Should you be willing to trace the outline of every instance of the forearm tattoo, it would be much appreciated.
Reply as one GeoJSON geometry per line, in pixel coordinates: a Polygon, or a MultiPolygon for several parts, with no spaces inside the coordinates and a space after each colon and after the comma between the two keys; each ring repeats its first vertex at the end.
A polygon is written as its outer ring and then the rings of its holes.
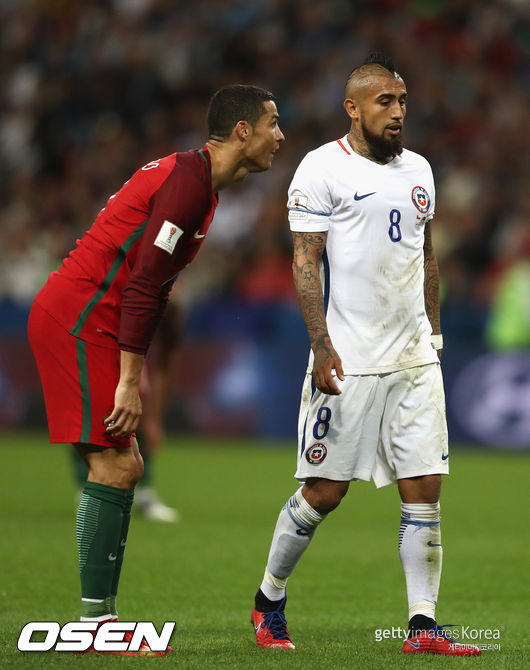
{"type": "Polygon", "coordinates": [[[315,352],[322,347],[326,349],[329,338],[324,310],[323,290],[319,274],[319,268],[326,243],[327,233],[307,233],[293,232],[294,251],[293,262],[293,277],[301,310],[307,329],[312,347],[315,352]]]}
{"type": "Polygon", "coordinates": [[[440,318],[439,293],[439,273],[437,261],[432,244],[431,231],[431,225],[429,221],[425,226],[424,257],[424,295],[426,312],[432,327],[433,333],[438,335],[441,331],[440,318]]]}

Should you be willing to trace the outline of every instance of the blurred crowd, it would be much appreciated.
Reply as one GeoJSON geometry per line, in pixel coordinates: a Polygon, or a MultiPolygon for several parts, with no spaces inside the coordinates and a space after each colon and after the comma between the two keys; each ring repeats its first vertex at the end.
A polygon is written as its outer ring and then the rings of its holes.
{"type": "Polygon", "coordinates": [[[214,223],[199,256],[178,282],[178,297],[187,304],[228,296],[250,302],[295,301],[291,277],[290,238],[285,207],[287,186],[300,159],[310,149],[346,134],[349,124],[342,106],[346,76],[374,49],[392,56],[410,91],[404,145],[430,159],[437,185],[437,208],[434,232],[443,285],[443,320],[445,337],[502,345],[490,323],[506,278],[516,270],[523,323],[530,333],[530,184],[528,115],[530,91],[530,5],[527,0],[193,0],[0,0],[0,304],[28,305],[50,271],[59,264],[114,191],[142,164],[174,151],[201,147],[206,138],[205,117],[209,96],[220,87],[233,82],[258,84],[276,93],[285,141],[269,172],[224,193],[214,223]]]}

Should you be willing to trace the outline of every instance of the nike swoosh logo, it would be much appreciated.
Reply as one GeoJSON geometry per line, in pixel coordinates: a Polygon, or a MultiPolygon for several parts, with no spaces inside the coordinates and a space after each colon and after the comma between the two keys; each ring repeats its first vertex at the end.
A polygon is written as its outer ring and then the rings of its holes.
{"type": "Polygon", "coordinates": [[[116,560],[117,556],[115,555],[117,554],[109,553],[108,558],[109,561],[113,561],[116,560]]]}
{"type": "Polygon", "coordinates": [[[201,239],[205,237],[206,235],[207,234],[202,234],[202,235],[198,233],[198,231],[197,230],[194,234],[194,238],[197,239],[201,239]]]}
{"type": "Polygon", "coordinates": [[[121,540],[120,545],[121,547],[125,547],[126,545],[126,540],[121,540]]]}
{"type": "Polygon", "coordinates": [[[359,195],[358,196],[357,191],[354,196],[354,200],[357,201],[359,201],[376,193],[377,192],[373,192],[361,195],[359,195]]]}
{"type": "Polygon", "coordinates": [[[427,545],[431,547],[442,546],[441,544],[433,543],[430,541],[429,542],[428,540],[427,545]]]}
{"type": "Polygon", "coordinates": [[[420,642],[415,643],[410,640],[407,640],[407,643],[414,647],[414,648],[419,649],[420,645],[420,642]]]}
{"type": "Polygon", "coordinates": [[[257,634],[261,627],[262,627],[263,622],[259,623],[257,627],[256,626],[254,627],[255,631],[256,635],[257,634]]]}
{"type": "Polygon", "coordinates": [[[441,457],[443,461],[444,459],[444,461],[448,459],[449,458],[449,454],[442,454],[441,457]]]}

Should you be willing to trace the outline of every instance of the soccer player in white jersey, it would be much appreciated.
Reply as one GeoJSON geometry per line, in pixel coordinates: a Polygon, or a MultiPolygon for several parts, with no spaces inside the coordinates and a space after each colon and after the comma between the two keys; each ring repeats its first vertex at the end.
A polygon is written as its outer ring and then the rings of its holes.
{"type": "Polygon", "coordinates": [[[443,385],[439,359],[442,346],[439,315],[438,268],[431,240],[431,223],[434,213],[435,194],[431,166],[422,156],[402,148],[402,132],[407,100],[406,86],[389,59],[375,53],[349,75],[344,106],[351,121],[350,133],[307,154],[297,169],[289,189],[288,208],[294,243],[293,274],[299,301],[311,343],[311,353],[300,406],[297,479],[303,484],[282,508],[275,529],[263,581],[257,593],[252,618],[259,647],[294,649],[285,620],[286,582],[325,517],[338,506],[353,480],[374,481],[378,488],[396,482],[402,502],[398,549],[405,573],[409,612],[409,632],[402,652],[465,655],[481,654],[479,648],[454,642],[436,622],[435,614],[442,564],[439,500],[442,474],[448,474],[448,446],[443,385]]]}

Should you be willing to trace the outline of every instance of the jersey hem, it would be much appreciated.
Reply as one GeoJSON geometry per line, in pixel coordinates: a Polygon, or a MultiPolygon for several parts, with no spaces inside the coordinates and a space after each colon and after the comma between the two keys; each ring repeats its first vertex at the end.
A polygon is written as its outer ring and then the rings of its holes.
{"type": "MultiPolygon", "coordinates": [[[[370,375],[387,374],[411,368],[434,364],[440,364],[440,360],[432,360],[420,359],[418,360],[409,362],[404,364],[374,368],[362,368],[358,369],[352,368],[347,368],[342,371],[345,376],[363,376],[370,375]]],[[[312,366],[308,366],[306,370],[306,374],[312,374],[313,370],[312,366]]]]}
{"type": "Polygon", "coordinates": [[[404,479],[440,474],[438,475],[449,476],[449,466],[447,465],[446,467],[442,466],[427,468],[418,468],[406,473],[401,473],[401,472],[391,479],[384,476],[373,478],[374,485],[379,489],[391,485],[396,484],[399,479],[404,479]]]}
{"type": "Polygon", "coordinates": [[[87,337],[82,334],[74,335],[68,327],[51,312],[39,301],[38,296],[34,300],[50,317],[74,339],[83,341],[95,346],[99,346],[106,349],[119,349],[118,343],[110,335],[98,334],[98,338],[100,337],[106,340],[102,342],[99,338],[97,341],[93,338],[87,337]]]}
{"type": "Polygon", "coordinates": [[[301,482],[305,482],[307,479],[316,477],[333,481],[354,481],[356,480],[369,482],[372,477],[371,471],[364,470],[354,472],[352,475],[345,478],[344,473],[338,473],[326,471],[315,470],[314,473],[301,474],[295,473],[294,478],[301,482]]]}

